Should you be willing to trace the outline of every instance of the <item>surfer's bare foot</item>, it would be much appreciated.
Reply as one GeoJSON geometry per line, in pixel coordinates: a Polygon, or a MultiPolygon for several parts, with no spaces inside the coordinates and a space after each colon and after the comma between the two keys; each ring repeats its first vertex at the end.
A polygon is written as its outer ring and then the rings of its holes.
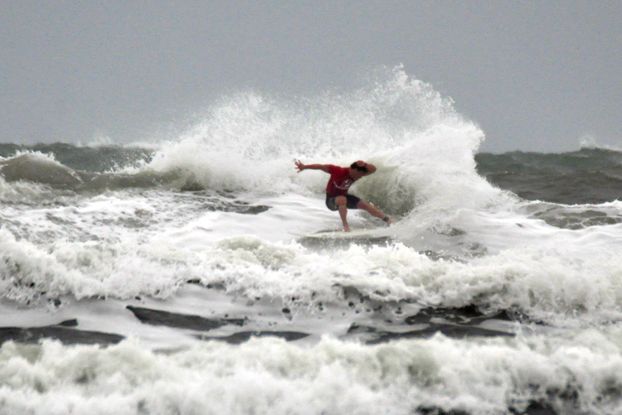
{"type": "Polygon", "coordinates": [[[385,217],[381,219],[388,225],[389,225],[393,224],[393,220],[388,216],[385,216],[385,217]]]}
{"type": "Polygon", "coordinates": [[[344,232],[350,232],[350,228],[349,225],[344,225],[344,232]]]}

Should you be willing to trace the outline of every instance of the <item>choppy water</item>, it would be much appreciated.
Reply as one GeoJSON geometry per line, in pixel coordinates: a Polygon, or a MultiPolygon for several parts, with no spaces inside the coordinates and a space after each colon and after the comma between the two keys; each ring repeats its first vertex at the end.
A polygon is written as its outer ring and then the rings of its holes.
{"type": "Polygon", "coordinates": [[[0,413],[202,414],[207,413],[375,414],[448,413],[491,414],[514,413],[621,413],[622,373],[622,152],[591,147],[564,154],[510,153],[496,155],[477,153],[485,134],[427,84],[410,79],[399,69],[352,92],[288,100],[239,93],[213,106],[202,121],[175,140],[145,148],[126,146],[82,147],[64,144],[34,146],[0,145],[0,413]],[[318,239],[316,232],[339,227],[338,215],[325,209],[322,193],[327,178],[322,172],[294,172],[293,158],[311,162],[345,164],[363,158],[375,164],[379,171],[354,186],[352,192],[378,205],[397,219],[391,228],[359,212],[350,212],[351,227],[369,231],[346,238],[318,239]]]}

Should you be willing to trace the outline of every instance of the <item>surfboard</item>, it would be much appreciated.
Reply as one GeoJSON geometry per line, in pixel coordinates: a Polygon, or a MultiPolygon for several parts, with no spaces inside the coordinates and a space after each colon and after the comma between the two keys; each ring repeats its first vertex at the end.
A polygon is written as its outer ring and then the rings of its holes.
{"type": "Polygon", "coordinates": [[[337,245],[348,245],[353,244],[374,245],[383,244],[383,245],[392,241],[392,237],[385,235],[381,235],[376,232],[377,228],[366,228],[362,229],[357,229],[346,232],[334,229],[318,231],[314,233],[303,236],[297,240],[304,245],[324,246],[337,245]]]}
{"type": "Polygon", "coordinates": [[[305,236],[309,237],[325,239],[328,238],[352,238],[365,235],[371,235],[376,228],[363,228],[361,229],[354,229],[349,232],[345,232],[341,229],[333,229],[321,230],[305,236]]]}

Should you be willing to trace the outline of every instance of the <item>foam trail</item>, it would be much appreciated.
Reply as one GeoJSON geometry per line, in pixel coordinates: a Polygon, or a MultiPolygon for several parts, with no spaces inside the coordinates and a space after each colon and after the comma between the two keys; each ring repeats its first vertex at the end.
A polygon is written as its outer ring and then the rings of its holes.
{"type": "Polygon", "coordinates": [[[111,240],[85,244],[60,241],[44,250],[26,241],[18,241],[7,230],[0,230],[0,290],[2,297],[23,303],[35,301],[43,291],[48,299],[69,296],[77,299],[107,297],[130,299],[141,294],[169,299],[187,279],[196,279],[204,285],[223,285],[226,291],[251,299],[262,298],[292,301],[302,309],[317,303],[338,304],[343,300],[342,288],[350,287],[376,302],[397,304],[401,301],[436,307],[461,307],[472,305],[491,310],[519,310],[526,315],[559,325],[582,325],[622,318],[622,311],[619,305],[622,301],[622,269],[612,247],[622,248],[614,230],[609,236],[599,231],[580,240],[589,250],[555,244],[507,249],[498,254],[472,259],[468,262],[435,260],[401,244],[366,248],[354,245],[345,250],[313,252],[295,243],[270,243],[249,236],[224,239],[210,247],[199,238],[194,243],[185,232],[178,237],[170,233],[155,235],[142,245],[128,237],[121,243],[111,240]]]}
{"type": "Polygon", "coordinates": [[[57,343],[47,342],[40,346],[20,346],[10,343],[0,348],[0,399],[3,403],[0,413],[21,413],[52,414],[69,412],[111,414],[169,413],[248,414],[280,413],[303,414],[311,413],[406,414],[430,408],[479,414],[522,412],[530,402],[549,401],[561,413],[573,412],[602,414],[613,413],[619,408],[622,360],[616,338],[621,333],[616,329],[609,335],[587,330],[571,337],[544,338],[537,335],[526,342],[499,339],[458,341],[439,336],[423,341],[403,341],[372,347],[327,338],[311,348],[303,348],[272,339],[254,340],[238,347],[212,342],[183,350],[155,354],[134,341],[103,349],[92,347],[64,347],[57,343]],[[575,402],[567,402],[574,393],[575,402]]]}

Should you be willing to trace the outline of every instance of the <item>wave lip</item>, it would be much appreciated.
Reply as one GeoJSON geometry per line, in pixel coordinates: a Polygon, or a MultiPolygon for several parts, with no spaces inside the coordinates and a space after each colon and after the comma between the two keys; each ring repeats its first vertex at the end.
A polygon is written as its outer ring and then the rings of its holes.
{"type": "Polygon", "coordinates": [[[109,144],[100,146],[84,146],[65,143],[22,145],[7,143],[0,143],[0,157],[11,158],[17,155],[27,153],[43,154],[74,170],[94,173],[115,171],[130,166],[136,166],[150,160],[153,150],[137,146],[122,146],[109,144]]]}
{"type": "Polygon", "coordinates": [[[114,171],[110,172],[95,172],[83,170],[75,170],[57,161],[53,154],[34,153],[30,152],[16,155],[8,159],[0,160],[0,179],[8,183],[21,182],[47,186],[53,189],[78,191],[91,191],[118,190],[136,188],[159,187],[169,185],[174,188],[179,188],[187,185],[178,172],[159,173],[149,169],[143,169],[133,172],[114,171]]]}
{"type": "Polygon", "coordinates": [[[0,161],[0,172],[6,181],[16,181],[23,180],[50,185],[54,187],[65,188],[75,188],[83,182],[82,178],[73,170],[59,163],[50,157],[39,153],[28,153],[19,155],[8,160],[4,160],[0,161]]]}

